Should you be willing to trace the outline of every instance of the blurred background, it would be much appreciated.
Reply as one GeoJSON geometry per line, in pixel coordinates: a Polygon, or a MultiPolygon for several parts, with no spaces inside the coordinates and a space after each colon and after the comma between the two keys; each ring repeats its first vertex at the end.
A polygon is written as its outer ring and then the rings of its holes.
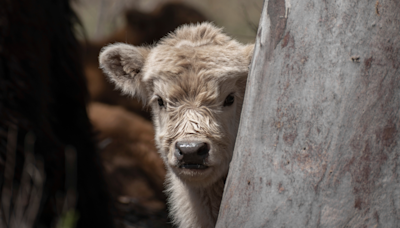
{"type": "MultiPolygon", "coordinates": [[[[117,30],[122,28],[127,24],[126,15],[127,11],[132,10],[145,14],[151,15],[155,15],[157,11],[164,5],[172,4],[186,6],[202,15],[209,21],[213,21],[216,25],[224,27],[226,32],[231,36],[240,41],[245,43],[250,42],[254,42],[255,34],[259,20],[263,4],[263,0],[178,0],[174,1],[166,0],[80,0],[73,2],[73,7],[78,14],[85,28],[89,39],[95,41],[100,41],[108,37],[117,30]]],[[[188,16],[190,14],[188,10],[187,12],[188,16]]],[[[165,18],[166,22],[169,20],[165,18]]]]}
{"type": "MultiPolygon", "coordinates": [[[[0,80],[11,86],[2,88],[0,98],[4,98],[21,89],[18,85],[22,83],[40,84],[45,89],[50,86],[55,88],[46,95],[39,92],[23,91],[16,92],[16,100],[1,100],[0,115],[3,105],[8,113],[0,125],[1,146],[0,151],[0,167],[4,174],[0,181],[2,185],[2,209],[0,215],[0,225],[5,221],[6,227],[23,227],[11,225],[13,216],[10,211],[18,209],[17,194],[12,194],[12,180],[19,177],[16,186],[23,186],[23,172],[31,175],[32,186],[36,186],[35,178],[25,170],[26,163],[39,167],[38,163],[45,163],[40,176],[43,180],[47,176],[44,186],[36,190],[44,193],[37,200],[41,201],[42,206],[35,205],[38,210],[39,222],[31,221],[32,224],[52,224],[51,227],[89,227],[91,219],[84,210],[91,210],[105,206],[83,201],[85,196],[93,196],[93,202],[109,199],[108,210],[104,210],[104,219],[109,212],[115,227],[171,227],[163,185],[166,170],[154,144],[154,131],[149,110],[136,99],[123,96],[105,78],[98,65],[98,56],[102,47],[115,42],[123,42],[135,45],[151,45],[182,24],[211,21],[216,25],[224,28],[224,32],[243,43],[254,43],[263,0],[183,0],[179,1],[157,0],[78,0],[74,1],[62,0],[53,1],[41,0],[35,6],[31,5],[31,9],[22,3],[12,3],[15,7],[3,7],[6,23],[0,24],[0,56],[5,64],[0,66],[0,72],[12,72],[0,80]],[[78,101],[86,102],[87,114],[77,111],[88,118],[94,131],[93,142],[96,148],[94,154],[89,153],[90,149],[80,149],[79,145],[85,142],[84,138],[76,134],[77,130],[61,133],[55,129],[57,124],[63,130],[78,122],[70,116],[74,107],[65,105],[69,100],[59,101],[61,97],[75,90],[76,85],[66,83],[63,74],[76,78],[68,81],[72,83],[84,78],[87,88],[82,88],[82,94],[88,91],[88,96],[75,97],[78,101]],[[65,163],[58,168],[49,164],[46,153],[35,148],[33,157],[25,150],[29,137],[23,141],[20,137],[21,129],[24,134],[32,130],[36,135],[36,144],[41,145],[50,140],[46,135],[58,137],[62,143],[63,152],[57,152],[65,163]],[[62,112],[43,111],[35,107],[31,107],[39,115],[47,115],[49,123],[34,125],[36,121],[22,104],[31,98],[28,93],[37,95],[37,101],[52,97],[41,106],[54,105],[50,110],[57,110],[62,108],[62,112]],[[61,53],[71,49],[67,47],[75,38],[57,32],[63,28],[55,18],[63,18],[63,13],[70,17],[69,3],[81,22],[64,25],[67,35],[69,25],[81,47],[63,58],[61,53]],[[31,48],[31,54],[40,50],[41,55],[49,58],[26,68],[26,48],[13,53],[16,49],[9,44],[21,45],[21,43],[31,48]],[[54,173],[66,181],[55,186],[49,173],[54,173]],[[97,160],[99,161],[100,179],[96,182],[89,170],[95,173],[97,160]],[[56,70],[54,57],[66,68],[60,73],[56,70]],[[69,66],[80,66],[72,70],[64,64],[72,59],[79,60],[69,66]],[[47,124],[50,126],[41,139],[42,126],[47,124]],[[77,137],[78,142],[67,141],[63,138],[72,138],[71,134],[77,137]],[[16,163],[10,160],[10,156],[15,156],[22,161],[16,163]],[[102,185],[100,178],[105,180],[105,192],[102,196],[102,185]],[[44,19],[36,25],[34,21],[44,15],[44,19]],[[26,16],[17,15],[13,10],[17,12],[26,12],[26,16]],[[15,142],[17,155],[11,153],[15,142]],[[4,205],[5,199],[17,198],[4,205]],[[26,34],[26,39],[20,39],[20,33],[26,34]],[[61,219],[51,219],[54,214],[58,215],[61,219]],[[82,58],[74,57],[77,53],[82,53],[82,58]],[[32,74],[39,78],[32,82],[32,74]],[[75,209],[81,214],[69,213],[75,209]],[[45,12],[40,8],[41,4],[46,7],[45,12]],[[64,40],[66,45],[60,45],[60,40],[64,40]],[[68,124],[64,119],[69,119],[72,123],[68,124]],[[89,168],[92,161],[95,168],[89,168]],[[37,11],[37,16],[29,12],[37,11]],[[56,11],[67,7],[67,10],[56,11]],[[34,37],[37,43],[31,42],[34,37]],[[27,17],[21,21],[19,17],[27,17]],[[35,31],[27,31],[33,27],[35,31]],[[49,78],[43,78],[47,73],[49,78]],[[79,167],[74,172],[74,166],[79,167]],[[47,32],[35,33],[42,30],[47,32]],[[71,158],[77,157],[77,161],[71,158]]],[[[39,62],[40,56],[31,55],[27,57],[39,62]]],[[[29,209],[29,203],[20,207],[29,209]]],[[[78,126],[83,126],[81,118],[78,126]]]]}

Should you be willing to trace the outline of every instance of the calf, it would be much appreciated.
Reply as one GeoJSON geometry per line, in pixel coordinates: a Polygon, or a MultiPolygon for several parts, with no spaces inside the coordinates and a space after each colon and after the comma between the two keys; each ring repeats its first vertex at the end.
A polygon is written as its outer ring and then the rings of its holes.
{"type": "Polygon", "coordinates": [[[225,181],[231,160],[238,127],[249,67],[254,45],[243,45],[223,34],[221,30],[209,23],[203,23],[195,25],[182,26],[164,38],[157,44],[151,47],[138,47],[120,43],[111,45],[104,48],[101,53],[99,59],[101,67],[108,77],[123,93],[138,97],[152,109],[155,129],[155,139],[158,150],[168,169],[166,182],[173,221],[180,227],[214,227],[217,219],[225,181]]]}

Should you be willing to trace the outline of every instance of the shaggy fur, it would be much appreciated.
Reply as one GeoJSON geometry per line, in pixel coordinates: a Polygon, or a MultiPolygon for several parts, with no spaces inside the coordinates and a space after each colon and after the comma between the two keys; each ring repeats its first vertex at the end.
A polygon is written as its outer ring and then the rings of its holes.
{"type": "Polygon", "coordinates": [[[203,23],[197,25],[183,26],[163,39],[156,46],[149,48],[132,46],[124,44],[116,44],[105,47],[99,57],[100,65],[111,81],[126,94],[139,97],[147,104],[152,107],[153,117],[156,133],[155,139],[159,151],[168,169],[167,184],[172,216],[176,224],[180,227],[215,227],[224,186],[224,181],[227,175],[237,132],[249,66],[254,45],[242,45],[226,35],[219,29],[208,23],[203,23]],[[210,145],[209,156],[203,161],[208,168],[204,170],[196,170],[179,168],[177,159],[174,155],[176,142],[184,140],[192,140],[204,142],[210,145]],[[234,103],[230,106],[224,106],[224,101],[230,95],[234,95],[234,103]],[[161,100],[163,105],[159,105],[161,100]]]}

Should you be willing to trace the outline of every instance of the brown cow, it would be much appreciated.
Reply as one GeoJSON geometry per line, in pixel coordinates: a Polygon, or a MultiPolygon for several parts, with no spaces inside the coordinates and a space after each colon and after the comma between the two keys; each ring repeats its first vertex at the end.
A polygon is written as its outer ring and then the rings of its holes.
{"type": "Polygon", "coordinates": [[[108,187],[114,198],[117,202],[117,206],[119,213],[123,213],[123,207],[133,210],[135,214],[145,214],[149,215],[159,213],[165,209],[165,197],[163,193],[163,184],[165,177],[165,168],[162,160],[157,153],[154,141],[154,129],[151,122],[121,107],[94,102],[88,106],[88,113],[94,127],[97,132],[97,138],[99,142],[101,160],[105,169],[105,176],[108,187]]]}

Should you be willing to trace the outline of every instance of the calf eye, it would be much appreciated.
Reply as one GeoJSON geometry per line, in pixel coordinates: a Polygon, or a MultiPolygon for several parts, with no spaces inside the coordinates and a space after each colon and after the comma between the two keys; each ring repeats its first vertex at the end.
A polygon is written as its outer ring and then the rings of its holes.
{"type": "Polygon", "coordinates": [[[162,98],[160,97],[158,97],[158,103],[160,107],[164,107],[164,103],[162,98]]]}
{"type": "Polygon", "coordinates": [[[234,102],[234,96],[233,94],[229,94],[226,98],[223,105],[225,108],[225,106],[229,106],[233,104],[234,102]]]}

